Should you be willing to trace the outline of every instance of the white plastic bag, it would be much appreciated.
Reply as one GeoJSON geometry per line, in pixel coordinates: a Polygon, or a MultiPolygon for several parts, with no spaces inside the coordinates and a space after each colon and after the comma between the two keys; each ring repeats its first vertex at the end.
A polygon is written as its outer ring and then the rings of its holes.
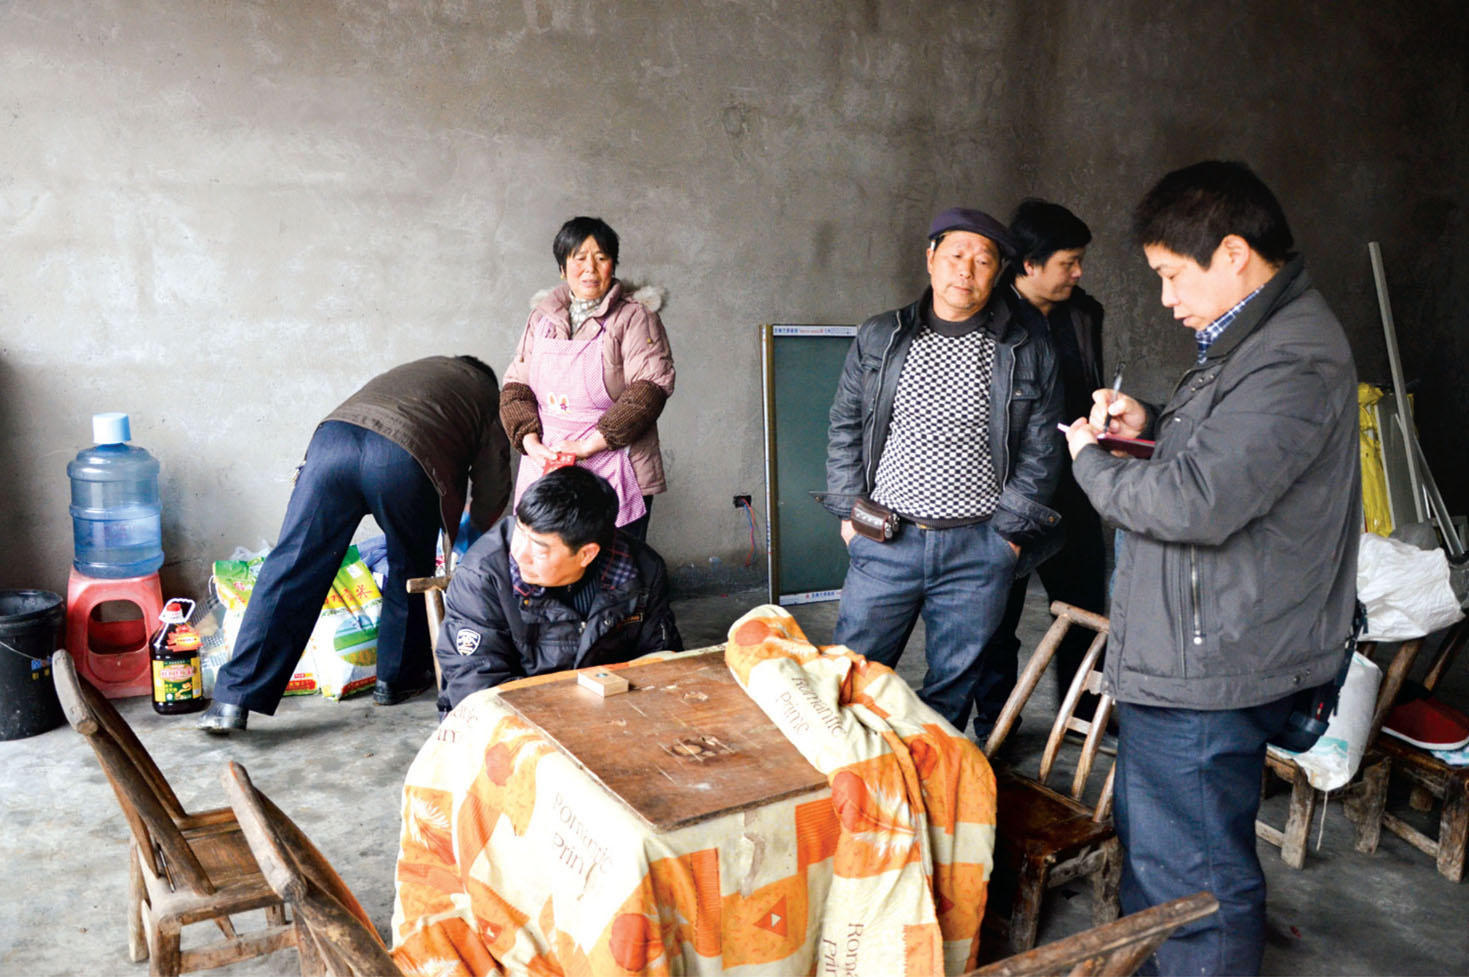
{"type": "Polygon", "coordinates": [[[1442,549],[1422,550],[1406,543],[1369,533],[1362,535],[1359,550],[1357,581],[1357,596],[1367,608],[1367,629],[1360,641],[1401,641],[1428,635],[1460,620],[1464,616],[1451,587],[1448,560],[1442,549]]]}
{"type": "Polygon", "coordinates": [[[1270,747],[1275,753],[1291,758],[1301,767],[1313,788],[1328,792],[1346,785],[1354,775],[1361,762],[1375,707],[1382,672],[1377,665],[1359,653],[1354,653],[1347,677],[1340,692],[1337,707],[1329,719],[1327,728],[1314,746],[1301,754],[1270,747]]]}

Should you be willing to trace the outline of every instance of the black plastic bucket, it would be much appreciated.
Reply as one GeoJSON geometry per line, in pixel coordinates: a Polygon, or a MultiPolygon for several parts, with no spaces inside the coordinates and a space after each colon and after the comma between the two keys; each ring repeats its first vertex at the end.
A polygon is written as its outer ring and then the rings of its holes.
{"type": "Polygon", "coordinates": [[[65,720],[56,692],[50,664],[51,655],[58,645],[64,614],[64,601],[58,594],[40,590],[0,590],[0,740],[12,740],[36,735],[62,725],[65,720]]]}

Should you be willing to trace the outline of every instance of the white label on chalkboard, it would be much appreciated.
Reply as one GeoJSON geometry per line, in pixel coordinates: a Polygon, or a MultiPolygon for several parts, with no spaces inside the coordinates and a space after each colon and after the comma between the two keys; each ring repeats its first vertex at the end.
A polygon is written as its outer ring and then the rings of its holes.
{"type": "Polygon", "coordinates": [[[773,336],[823,336],[854,337],[857,332],[857,327],[850,325],[789,325],[773,324],[771,328],[773,336]]]}
{"type": "Polygon", "coordinates": [[[831,590],[812,591],[799,593],[779,595],[778,603],[783,606],[839,600],[843,591],[839,588],[831,590]]]}

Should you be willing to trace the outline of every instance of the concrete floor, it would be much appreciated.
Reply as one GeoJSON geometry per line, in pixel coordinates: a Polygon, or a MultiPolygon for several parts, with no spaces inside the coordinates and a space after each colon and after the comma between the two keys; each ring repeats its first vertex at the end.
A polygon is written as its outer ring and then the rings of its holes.
{"type": "MultiPolygon", "coordinates": [[[[253,717],[249,733],[218,740],[195,731],[191,717],[160,717],[143,698],[121,701],[121,710],[168,776],[187,808],[194,810],[224,804],[218,773],[229,758],[242,762],[255,780],[318,844],[386,934],[390,921],[402,775],[437,721],[432,699],[426,696],[396,707],[380,708],[360,698],[335,704],[316,697],[286,699],[275,717],[253,717]]],[[[104,776],[85,742],[66,726],[48,733],[0,744],[0,870],[7,894],[0,902],[0,975],[145,974],[126,954],[126,826],[104,776]]],[[[1313,850],[1303,871],[1289,870],[1267,844],[1259,846],[1269,885],[1269,940],[1263,968],[1266,974],[1461,974],[1469,972],[1469,885],[1454,885],[1435,873],[1431,860],[1387,832],[1375,855],[1357,854],[1339,803],[1328,806],[1319,851],[1313,850]]],[[[690,647],[721,642],[730,622],[764,598],[762,590],[676,601],[680,627],[690,647]]],[[[1089,924],[1089,897],[1078,887],[1053,891],[1043,921],[1041,941],[1066,935],[1089,924]]],[[[1053,702],[1039,692],[1013,750],[1017,767],[1033,772],[1053,702]]],[[[790,608],[815,642],[829,641],[836,604],[814,604],[790,608]]],[[[299,971],[292,950],[215,971],[233,974],[292,974],[299,971]]],[[[1032,648],[1048,622],[1042,594],[1034,590],[1023,621],[1022,646],[1032,648]]],[[[899,670],[915,685],[923,671],[920,625],[899,670]]],[[[1445,685],[1461,701],[1469,697],[1468,663],[1461,662],[1445,685]]],[[[1277,824],[1284,822],[1285,793],[1266,800],[1265,817],[1277,824]]]]}

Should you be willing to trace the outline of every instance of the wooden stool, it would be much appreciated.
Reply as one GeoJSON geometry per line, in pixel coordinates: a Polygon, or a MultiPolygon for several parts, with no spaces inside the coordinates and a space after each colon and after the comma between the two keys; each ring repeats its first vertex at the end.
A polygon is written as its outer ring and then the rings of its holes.
{"type": "MultiPolygon", "coordinates": [[[[1451,767],[1430,752],[1390,736],[1376,736],[1363,760],[1361,781],[1350,788],[1343,807],[1356,828],[1356,850],[1369,853],[1376,850],[1383,827],[1405,840],[1434,859],[1439,873],[1451,882],[1463,881],[1469,842],[1469,767],[1451,767]],[[1410,804],[1419,811],[1430,811],[1436,799],[1442,806],[1437,838],[1418,830],[1407,820],[1387,810],[1389,780],[1394,773],[1406,779],[1411,789],[1410,804]]],[[[1469,617],[1452,626],[1443,640],[1421,684],[1432,692],[1460,649],[1469,643],[1469,617]]],[[[1394,703],[1402,682],[1400,678],[1385,701],[1380,697],[1373,729],[1376,733],[1394,703]]],[[[1389,671],[1389,682],[1398,670],[1397,657],[1389,671]]],[[[1407,644],[1422,645],[1422,639],[1407,644]]]]}
{"type": "Polygon", "coordinates": [[[152,683],[148,638],[162,611],[161,585],[158,574],[127,578],[99,578],[87,576],[73,569],[69,579],[66,618],[66,647],[81,675],[108,699],[151,694],[152,683]],[[141,612],[138,618],[116,621],[93,620],[93,613],[100,604],[111,601],[132,603],[141,612]]]}

